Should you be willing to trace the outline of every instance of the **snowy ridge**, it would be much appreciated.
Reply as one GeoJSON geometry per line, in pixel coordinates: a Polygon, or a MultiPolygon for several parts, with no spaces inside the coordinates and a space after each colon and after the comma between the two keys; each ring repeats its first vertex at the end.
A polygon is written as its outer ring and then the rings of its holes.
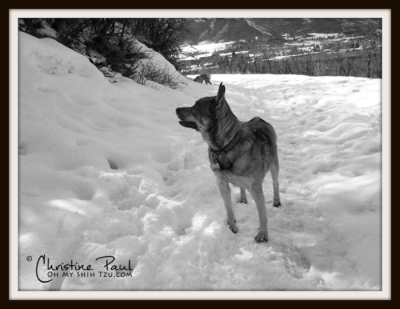
{"type": "MultiPolygon", "coordinates": [[[[376,290],[381,289],[380,233],[381,203],[381,81],[361,78],[292,76],[288,75],[213,75],[213,86],[191,83],[182,91],[166,89],[157,91],[125,79],[112,84],[84,57],[49,39],[37,39],[20,32],[20,108],[19,167],[20,171],[19,240],[19,289],[24,290],[376,290]],[[215,95],[220,81],[227,86],[226,98],[234,113],[244,122],[257,115],[272,124],[277,130],[280,165],[280,185],[282,208],[272,208],[272,182],[268,173],[264,182],[270,241],[261,245],[254,241],[258,226],[257,210],[251,197],[248,205],[233,203],[240,232],[233,234],[225,225],[225,210],[207,159],[207,146],[198,133],[180,126],[175,115],[175,107],[190,106],[201,97],[215,95]],[[104,263],[95,259],[101,256],[114,256],[120,265],[130,263],[134,267],[132,278],[60,277],[47,284],[37,281],[34,263],[27,263],[24,258],[29,254],[35,261],[42,253],[51,258],[53,264],[74,260],[82,264],[90,264],[97,270],[104,270],[104,263]]],[[[45,278],[47,267],[41,265],[38,272],[45,278]]],[[[233,198],[237,198],[240,189],[234,188],[233,198]]]]}

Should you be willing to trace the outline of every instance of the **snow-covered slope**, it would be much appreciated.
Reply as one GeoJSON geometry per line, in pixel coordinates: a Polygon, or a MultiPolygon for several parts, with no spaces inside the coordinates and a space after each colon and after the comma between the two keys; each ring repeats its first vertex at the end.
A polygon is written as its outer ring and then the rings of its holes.
{"type": "MultiPolygon", "coordinates": [[[[50,39],[38,39],[20,32],[19,43],[19,171],[19,290],[375,290],[381,289],[381,222],[381,81],[361,78],[288,76],[284,75],[214,75],[212,87],[192,82],[182,91],[154,89],[139,85],[127,79],[112,84],[85,58],[50,39]],[[277,131],[281,170],[280,177],[282,208],[272,208],[272,183],[268,174],[263,188],[266,198],[270,241],[258,245],[254,240],[258,226],[257,212],[253,200],[247,205],[233,203],[240,231],[235,235],[225,226],[225,210],[207,160],[207,147],[198,133],[180,126],[175,115],[176,106],[190,106],[200,97],[216,95],[217,84],[222,81],[227,86],[226,98],[235,114],[242,120],[248,120],[257,115],[271,123],[277,131]],[[79,277],[76,271],[70,276],[48,278],[47,264],[38,263],[38,274],[42,280],[55,279],[49,283],[41,283],[36,276],[36,262],[44,253],[52,265],[76,263],[96,269],[94,277],[79,277]],[[99,271],[105,271],[103,256],[115,256],[114,265],[132,265],[132,277],[100,277],[99,271]],[[26,256],[32,256],[34,262],[26,262],[26,256]]],[[[237,187],[233,192],[235,199],[238,194],[237,187]]]]}
{"type": "Polygon", "coordinates": [[[140,64],[138,68],[140,71],[144,67],[148,65],[152,66],[152,65],[164,71],[164,72],[177,79],[187,81],[187,79],[178,72],[173,65],[169,62],[159,53],[148,47],[142,43],[136,40],[135,45],[135,50],[139,50],[144,53],[145,53],[148,58],[143,60],[140,60],[140,64]]]}

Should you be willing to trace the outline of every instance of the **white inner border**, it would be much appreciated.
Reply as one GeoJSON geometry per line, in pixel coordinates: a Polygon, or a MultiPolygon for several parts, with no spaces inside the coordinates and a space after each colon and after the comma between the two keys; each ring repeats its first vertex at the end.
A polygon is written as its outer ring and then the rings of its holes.
{"type": "Polygon", "coordinates": [[[10,90],[10,142],[9,146],[10,158],[9,166],[10,200],[10,241],[9,256],[10,260],[9,271],[9,299],[16,299],[184,299],[283,299],[287,300],[296,299],[300,300],[309,299],[391,299],[391,236],[390,232],[391,204],[391,143],[390,119],[391,109],[391,10],[368,9],[292,10],[242,9],[238,10],[232,9],[167,9],[127,9],[103,10],[97,9],[75,10],[71,9],[61,10],[11,9],[9,13],[10,49],[9,70],[10,90]],[[165,292],[119,291],[104,291],[98,292],[86,291],[76,292],[18,291],[18,18],[36,18],[34,17],[49,18],[93,18],[108,17],[129,18],[148,17],[193,18],[286,18],[382,18],[383,73],[382,84],[382,230],[382,291],[306,291],[286,292],[276,291],[254,292],[243,291],[221,292],[183,292],[171,291],[165,292]]]}

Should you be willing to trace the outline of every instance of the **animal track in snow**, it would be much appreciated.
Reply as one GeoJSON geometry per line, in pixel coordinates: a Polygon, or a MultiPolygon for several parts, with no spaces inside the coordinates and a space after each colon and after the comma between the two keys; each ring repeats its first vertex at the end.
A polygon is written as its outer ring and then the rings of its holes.
{"type": "Polygon", "coordinates": [[[118,166],[113,160],[109,159],[106,161],[108,161],[110,168],[114,170],[118,170],[118,166]]]}
{"type": "Polygon", "coordinates": [[[27,155],[28,153],[27,147],[26,143],[23,143],[23,142],[19,144],[18,149],[18,154],[21,155],[27,155]]]}
{"type": "Polygon", "coordinates": [[[284,265],[289,274],[293,277],[299,279],[303,277],[311,268],[311,263],[305,254],[296,246],[288,244],[282,243],[280,246],[281,251],[284,255],[284,265]]]}
{"type": "Polygon", "coordinates": [[[88,182],[78,182],[74,184],[74,188],[73,189],[75,194],[78,199],[83,200],[90,200],[93,198],[95,191],[92,185],[88,182]]]}

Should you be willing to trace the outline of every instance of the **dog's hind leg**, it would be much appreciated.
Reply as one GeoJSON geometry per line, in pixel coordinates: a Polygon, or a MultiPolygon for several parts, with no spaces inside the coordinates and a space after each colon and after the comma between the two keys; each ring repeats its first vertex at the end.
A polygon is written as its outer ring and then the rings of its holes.
{"type": "Polygon", "coordinates": [[[240,197],[239,202],[242,203],[246,204],[248,203],[246,193],[246,191],[244,187],[240,187],[240,197]]]}
{"type": "Polygon", "coordinates": [[[231,192],[229,185],[229,183],[225,180],[218,177],[217,176],[217,181],[218,187],[224,202],[228,219],[228,224],[230,229],[233,233],[237,233],[238,231],[234,214],[232,207],[231,192]]]}
{"type": "Polygon", "coordinates": [[[278,157],[276,154],[276,158],[272,165],[271,164],[270,170],[272,178],[273,184],[273,206],[278,207],[282,204],[280,203],[279,188],[279,184],[278,180],[279,172],[279,162],[278,157]]]}
{"type": "Polygon", "coordinates": [[[262,183],[258,185],[255,185],[255,184],[251,187],[250,192],[256,204],[259,217],[260,226],[259,231],[259,232],[255,238],[256,242],[264,242],[268,241],[267,222],[267,217],[266,213],[265,200],[262,188],[262,183]]]}

